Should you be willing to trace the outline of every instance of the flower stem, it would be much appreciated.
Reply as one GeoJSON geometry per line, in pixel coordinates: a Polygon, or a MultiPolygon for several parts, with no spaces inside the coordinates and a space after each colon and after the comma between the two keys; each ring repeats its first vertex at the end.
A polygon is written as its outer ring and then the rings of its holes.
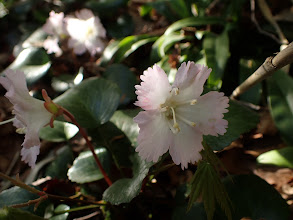
{"type": "Polygon", "coordinates": [[[97,164],[105,179],[108,185],[111,186],[112,184],[112,182],[105,171],[100,161],[95,152],[94,147],[90,141],[88,137],[88,136],[85,131],[79,124],[76,120],[74,116],[67,110],[63,108],[62,108],[64,116],[66,116],[72,123],[76,125],[79,129],[80,134],[85,138],[86,142],[92,153],[97,164]]]}

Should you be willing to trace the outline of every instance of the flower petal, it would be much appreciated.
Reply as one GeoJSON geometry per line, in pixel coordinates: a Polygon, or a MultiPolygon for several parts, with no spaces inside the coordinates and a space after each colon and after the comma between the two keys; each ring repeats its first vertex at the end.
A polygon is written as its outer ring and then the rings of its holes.
{"type": "Polygon", "coordinates": [[[164,115],[163,115],[158,111],[142,111],[133,119],[138,125],[140,129],[138,139],[138,145],[136,149],[140,156],[148,161],[157,162],[159,157],[163,155],[166,151],[167,152],[173,140],[172,137],[172,133],[169,128],[167,123],[168,123],[164,115]]]}
{"type": "Polygon", "coordinates": [[[154,65],[153,68],[148,68],[143,74],[140,78],[142,79],[141,85],[137,85],[135,86],[136,90],[136,94],[138,95],[137,99],[139,100],[134,103],[134,104],[144,109],[145,110],[152,110],[159,109],[161,104],[164,104],[167,98],[169,97],[170,93],[172,87],[170,85],[166,74],[158,65],[154,65]]]}
{"type": "Polygon", "coordinates": [[[183,123],[179,123],[180,131],[174,137],[174,142],[170,147],[169,151],[174,163],[178,165],[181,164],[181,168],[183,169],[188,167],[188,163],[193,163],[201,159],[201,156],[199,152],[203,149],[202,142],[202,133],[196,128],[191,127],[188,125],[183,123]]]}
{"type": "Polygon", "coordinates": [[[226,131],[227,126],[228,128],[228,121],[222,118],[224,113],[228,112],[227,108],[229,107],[229,101],[228,97],[224,96],[224,93],[220,93],[215,91],[212,91],[202,96],[197,99],[197,103],[194,105],[189,105],[181,106],[177,108],[177,112],[179,115],[183,115],[191,121],[195,122],[196,126],[205,135],[211,135],[218,136],[218,134],[223,135],[226,131]]]}
{"type": "Polygon", "coordinates": [[[209,76],[210,75],[211,69],[203,65],[197,64],[194,63],[189,61],[186,65],[186,63],[182,63],[176,75],[175,80],[172,87],[174,88],[175,87],[179,89],[179,94],[177,98],[181,100],[188,100],[195,99],[200,96],[200,95],[203,91],[203,87],[205,82],[209,76]]]}
{"type": "Polygon", "coordinates": [[[32,146],[34,147],[27,148],[23,147],[21,151],[22,161],[25,161],[23,162],[28,163],[31,168],[34,168],[35,166],[36,161],[38,154],[39,156],[40,150],[40,146],[32,146]]]}

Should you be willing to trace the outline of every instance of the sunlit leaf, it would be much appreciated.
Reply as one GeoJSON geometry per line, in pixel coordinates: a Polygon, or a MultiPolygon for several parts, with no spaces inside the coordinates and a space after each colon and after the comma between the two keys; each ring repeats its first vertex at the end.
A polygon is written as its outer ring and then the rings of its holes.
{"type": "Polygon", "coordinates": [[[24,72],[26,76],[27,82],[29,84],[31,84],[35,82],[43,76],[47,72],[51,65],[51,63],[47,54],[42,48],[38,48],[30,47],[25,49],[16,57],[16,58],[13,63],[12,63],[6,68],[9,69],[18,69],[24,72]]]}
{"type": "Polygon", "coordinates": [[[283,167],[293,168],[293,148],[291,147],[285,147],[287,148],[278,149],[269,151],[264,153],[257,157],[257,162],[261,164],[269,164],[278,166],[283,167]]]}
{"type": "MultiPolygon", "coordinates": [[[[79,183],[84,183],[96,181],[104,178],[104,177],[96,163],[91,151],[81,152],[80,154],[74,161],[73,165],[72,166],[68,171],[68,177],[71,181],[79,183]]],[[[111,162],[109,153],[108,152],[105,148],[99,148],[95,150],[95,152],[99,159],[103,167],[107,173],[109,173],[110,167],[111,162]]]]}
{"type": "Polygon", "coordinates": [[[41,139],[47,140],[53,142],[59,142],[66,141],[70,139],[74,136],[75,136],[78,131],[78,127],[70,123],[62,122],[58,121],[54,121],[54,128],[52,128],[49,126],[43,127],[40,131],[39,135],[41,139]]]}
{"type": "Polygon", "coordinates": [[[141,189],[142,183],[142,182],[147,175],[150,167],[151,167],[153,163],[151,162],[147,162],[140,157],[139,158],[138,154],[135,154],[131,156],[131,160],[133,164],[133,177],[131,178],[127,178],[119,179],[103,193],[103,198],[104,200],[109,202],[114,205],[118,205],[122,203],[129,203],[132,199],[138,195],[141,189]]]}

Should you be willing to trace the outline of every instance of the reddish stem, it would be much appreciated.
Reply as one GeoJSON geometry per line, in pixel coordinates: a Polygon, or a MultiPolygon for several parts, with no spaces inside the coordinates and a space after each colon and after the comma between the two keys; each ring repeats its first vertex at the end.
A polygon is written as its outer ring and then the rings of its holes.
{"type": "Polygon", "coordinates": [[[72,123],[76,125],[79,129],[80,134],[85,138],[86,142],[90,149],[98,166],[104,177],[108,185],[111,186],[112,184],[112,182],[105,171],[100,161],[95,152],[94,147],[90,141],[88,137],[88,136],[85,131],[78,123],[73,115],[67,110],[63,108],[62,107],[63,113],[63,114],[69,118],[72,123]]]}

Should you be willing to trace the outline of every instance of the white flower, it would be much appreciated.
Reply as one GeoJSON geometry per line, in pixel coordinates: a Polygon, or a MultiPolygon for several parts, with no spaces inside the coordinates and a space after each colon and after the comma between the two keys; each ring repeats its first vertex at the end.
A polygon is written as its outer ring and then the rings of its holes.
{"type": "Polygon", "coordinates": [[[136,149],[140,156],[148,161],[157,162],[159,157],[168,151],[176,165],[181,164],[182,169],[187,168],[188,163],[193,163],[201,159],[200,151],[203,149],[202,143],[203,135],[223,135],[226,131],[228,125],[227,121],[223,119],[223,113],[229,112],[227,109],[229,100],[224,94],[214,91],[208,93],[200,96],[203,91],[203,86],[211,71],[208,67],[191,62],[181,64],[176,75],[175,80],[172,86],[169,84],[167,76],[160,67],[156,65],[152,68],[148,68],[141,77],[141,85],[136,86],[136,92],[138,101],[134,104],[145,110],[140,112],[133,120],[139,125],[138,147],[136,149]]]}
{"type": "Polygon", "coordinates": [[[7,91],[5,95],[13,105],[13,114],[15,114],[15,119],[13,124],[17,129],[18,133],[25,133],[25,137],[24,141],[22,145],[23,147],[21,151],[22,160],[29,164],[33,168],[35,165],[36,159],[39,152],[40,147],[39,130],[46,125],[50,123],[50,119],[52,118],[52,114],[45,109],[44,105],[44,101],[36,99],[29,95],[29,92],[27,87],[24,73],[18,70],[14,71],[9,69],[5,71],[6,77],[0,77],[0,82],[7,91]]]}
{"type": "Polygon", "coordinates": [[[74,52],[79,55],[83,54],[87,49],[91,55],[102,52],[104,48],[104,44],[101,38],[106,38],[106,32],[100,21],[100,19],[96,16],[88,9],[83,9],[75,13],[77,17],[66,17],[67,31],[70,36],[68,43],[69,48],[73,48],[74,52]]]}
{"type": "Polygon", "coordinates": [[[51,10],[50,15],[42,29],[47,33],[51,35],[44,41],[43,46],[47,51],[48,54],[54,53],[57,57],[61,55],[62,55],[62,51],[58,44],[60,40],[67,36],[65,25],[64,13],[63,12],[59,13],[54,13],[56,12],[52,11],[51,10]]]}

